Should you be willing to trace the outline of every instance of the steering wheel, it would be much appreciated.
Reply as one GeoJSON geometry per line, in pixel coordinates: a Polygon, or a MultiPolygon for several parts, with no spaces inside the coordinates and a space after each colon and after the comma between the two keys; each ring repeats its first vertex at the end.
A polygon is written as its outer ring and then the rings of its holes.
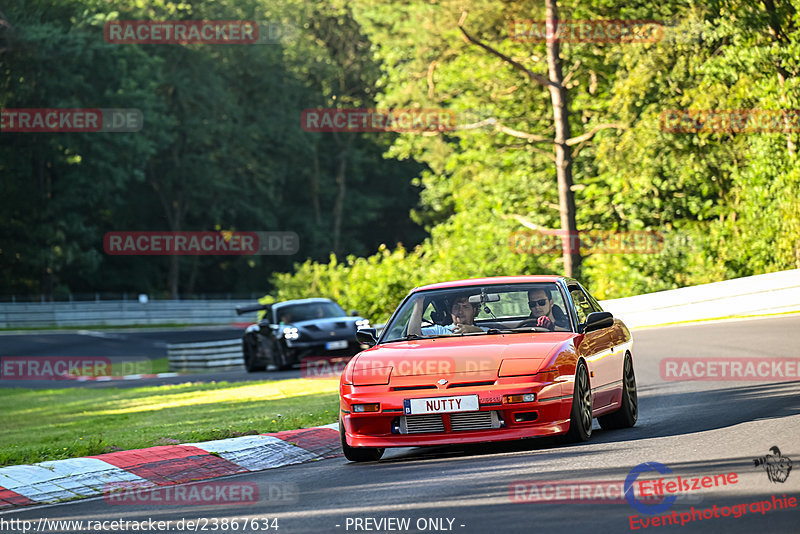
{"type": "Polygon", "coordinates": [[[527,327],[536,327],[541,328],[545,331],[550,331],[549,329],[542,327],[541,327],[537,324],[538,320],[538,318],[534,318],[536,319],[527,319],[523,321],[516,326],[516,328],[527,327]]]}

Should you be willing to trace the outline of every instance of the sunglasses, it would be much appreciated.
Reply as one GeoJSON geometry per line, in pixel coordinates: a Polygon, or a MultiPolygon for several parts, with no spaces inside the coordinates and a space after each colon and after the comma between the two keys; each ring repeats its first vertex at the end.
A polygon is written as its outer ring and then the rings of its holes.
{"type": "Polygon", "coordinates": [[[532,308],[538,305],[539,307],[543,307],[548,301],[548,299],[542,299],[538,300],[530,301],[528,303],[530,308],[532,308]]]}

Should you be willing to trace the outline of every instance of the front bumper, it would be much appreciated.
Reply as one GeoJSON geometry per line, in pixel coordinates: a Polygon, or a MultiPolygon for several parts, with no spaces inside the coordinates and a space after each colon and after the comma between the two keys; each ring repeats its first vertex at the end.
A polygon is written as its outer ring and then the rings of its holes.
{"type": "Polygon", "coordinates": [[[346,356],[353,356],[364,349],[360,343],[353,339],[345,339],[347,347],[339,349],[328,349],[326,346],[328,342],[335,341],[343,341],[340,339],[332,339],[328,340],[294,341],[286,340],[286,344],[287,350],[291,352],[298,361],[306,357],[323,356],[337,357],[346,356]]]}
{"type": "Polygon", "coordinates": [[[569,416],[572,403],[572,382],[530,382],[531,377],[514,377],[497,380],[494,385],[446,389],[404,390],[394,391],[388,386],[355,386],[342,384],[340,394],[340,410],[348,444],[353,447],[399,447],[478,443],[511,440],[566,433],[569,428],[569,416]],[[403,401],[410,398],[430,398],[466,395],[477,394],[479,399],[479,412],[447,413],[421,416],[404,414],[403,401]],[[353,413],[352,404],[380,403],[380,412],[353,413]],[[536,401],[510,404],[506,402],[506,395],[520,395],[528,393],[536,394],[536,401]],[[464,422],[469,420],[486,422],[482,428],[474,429],[464,422]],[[426,417],[425,424],[412,423],[412,418],[426,417]]]}

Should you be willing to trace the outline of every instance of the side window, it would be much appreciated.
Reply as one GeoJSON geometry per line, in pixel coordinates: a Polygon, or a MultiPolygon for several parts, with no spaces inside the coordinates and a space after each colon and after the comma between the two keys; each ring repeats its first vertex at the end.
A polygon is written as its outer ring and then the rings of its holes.
{"type": "Polygon", "coordinates": [[[433,313],[436,313],[432,302],[429,302],[424,311],[422,317],[422,326],[433,324],[435,324],[434,318],[432,316],[433,313]]]}
{"type": "Polygon", "coordinates": [[[592,311],[596,312],[600,312],[604,311],[600,305],[594,297],[584,288],[583,287],[583,291],[588,298],[589,301],[592,307],[592,311]]]}
{"type": "Polygon", "coordinates": [[[392,326],[392,329],[386,334],[385,339],[390,340],[402,337],[406,334],[408,323],[412,314],[413,308],[413,301],[411,301],[400,313],[396,318],[392,326]]]}
{"type": "Polygon", "coordinates": [[[588,314],[596,311],[584,292],[577,286],[571,285],[570,284],[569,289],[571,297],[574,303],[577,316],[580,323],[585,323],[588,314]]]}

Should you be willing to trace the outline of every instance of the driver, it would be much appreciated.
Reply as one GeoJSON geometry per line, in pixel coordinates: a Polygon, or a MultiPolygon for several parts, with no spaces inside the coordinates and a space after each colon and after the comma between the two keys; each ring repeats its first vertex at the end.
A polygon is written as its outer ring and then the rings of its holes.
{"type": "Polygon", "coordinates": [[[532,289],[528,291],[528,304],[531,311],[529,320],[536,319],[537,326],[549,329],[551,331],[568,331],[570,326],[568,318],[558,306],[553,304],[553,300],[549,291],[542,289],[532,289]]]}
{"type": "Polygon", "coordinates": [[[474,319],[479,310],[479,305],[470,303],[469,301],[470,293],[462,293],[446,299],[446,303],[452,320],[452,324],[445,326],[438,324],[421,328],[420,332],[422,305],[423,299],[419,299],[415,305],[409,325],[408,334],[437,335],[445,335],[481,332],[486,331],[486,328],[481,327],[474,325],[474,319]]]}

